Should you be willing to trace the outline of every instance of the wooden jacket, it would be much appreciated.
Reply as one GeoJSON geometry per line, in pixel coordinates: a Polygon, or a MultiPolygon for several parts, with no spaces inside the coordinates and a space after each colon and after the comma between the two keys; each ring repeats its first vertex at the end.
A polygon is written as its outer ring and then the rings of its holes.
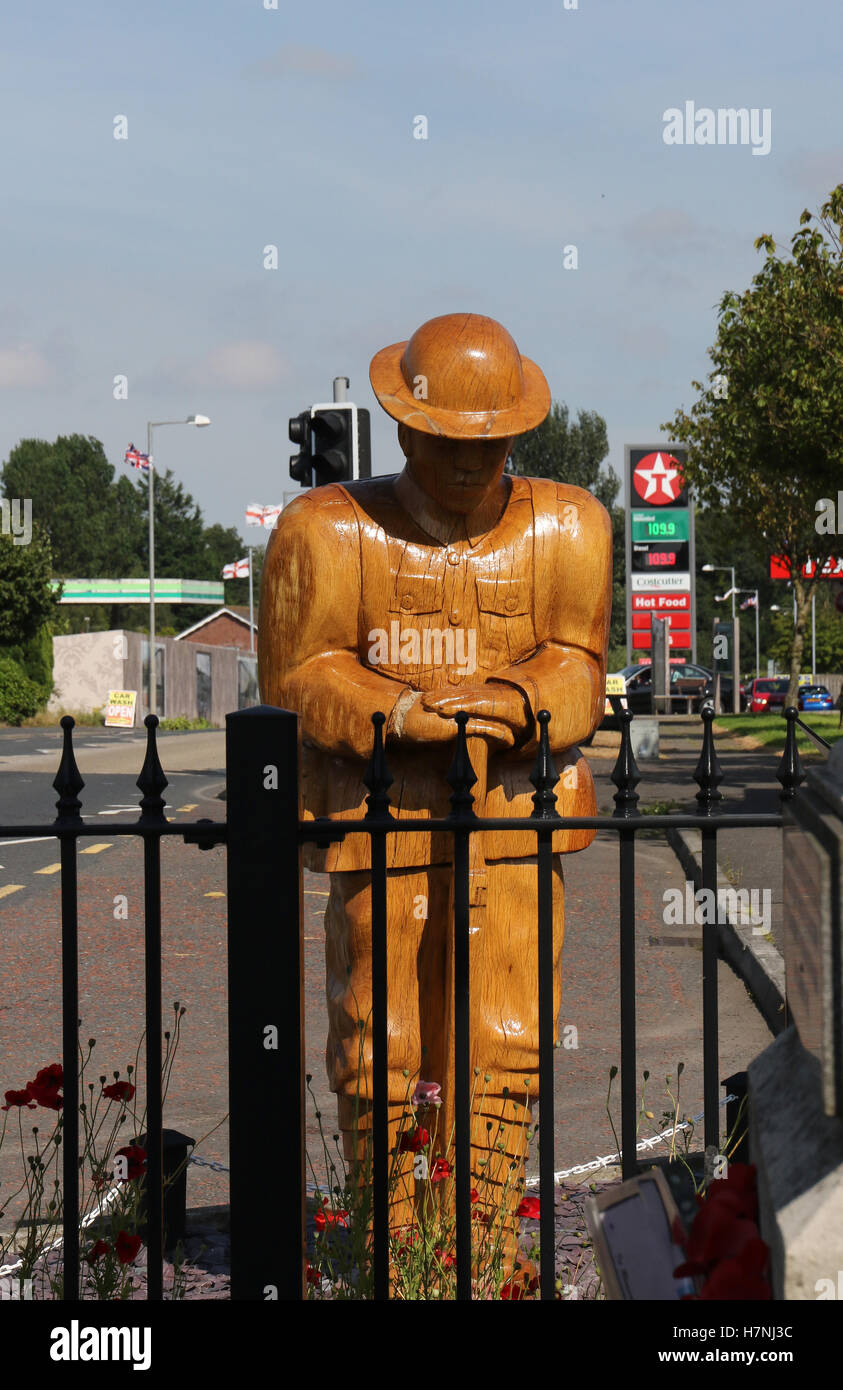
{"type": "MultiPolygon", "coordinates": [[[[537,711],[550,710],[550,740],[558,773],[556,811],[567,816],[597,813],[591,773],[577,746],[602,720],[611,600],[612,535],[609,514],[588,491],[551,481],[512,477],[509,500],[497,524],[473,541],[443,543],[424,531],[395,494],[396,476],[318,488],[301,496],[282,511],[267,547],[260,602],[259,677],[263,701],[301,714],[303,743],[303,817],[362,818],[367,790],[362,779],[372,746],[371,714],[380,709],[387,717],[387,761],[393,780],[389,793],[396,816],[439,817],[449,814],[451,789],[445,778],[453,753],[453,743],[423,745],[393,741],[393,718],[405,690],[456,690],[492,679],[514,685],[525,697],[533,718],[526,738],[518,747],[490,752],[485,797],[473,807],[479,816],[529,816],[532,810],[530,775],[537,747],[537,711]]],[[[415,833],[388,836],[388,865],[395,868],[450,862],[450,837],[415,833]]],[[[304,863],[319,872],[370,868],[370,838],[354,834],[327,849],[305,848],[304,863]]],[[[484,859],[523,858],[536,854],[534,834],[491,831],[479,836],[484,859]]],[[[592,842],[594,831],[556,831],[553,851],[577,851],[592,842]]]]}

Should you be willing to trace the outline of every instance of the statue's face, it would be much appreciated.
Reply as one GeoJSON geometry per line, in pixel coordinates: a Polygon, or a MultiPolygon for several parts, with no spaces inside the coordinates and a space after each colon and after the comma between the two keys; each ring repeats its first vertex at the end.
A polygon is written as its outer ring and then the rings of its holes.
{"type": "Polygon", "coordinates": [[[471,513],[492,493],[499,487],[514,437],[491,440],[474,439],[458,440],[421,433],[399,423],[398,440],[407,460],[409,472],[417,484],[446,511],[461,514],[471,513]]]}

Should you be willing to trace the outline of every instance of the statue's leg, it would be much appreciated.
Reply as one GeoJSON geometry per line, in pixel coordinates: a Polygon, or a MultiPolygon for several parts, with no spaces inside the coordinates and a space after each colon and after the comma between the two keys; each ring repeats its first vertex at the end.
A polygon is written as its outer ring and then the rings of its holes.
{"type": "MultiPolygon", "coordinates": [[[[472,1170],[478,1197],[475,1207],[478,1223],[499,1234],[505,1267],[510,1271],[516,1255],[519,1230],[517,1210],[524,1193],[523,1181],[529,1150],[527,1132],[531,1124],[533,1103],[538,1099],[537,882],[536,858],[488,862],[486,929],[472,939],[471,976],[471,1023],[474,1064],[479,1068],[478,1093],[472,1118],[472,1170]]],[[[564,931],[564,892],[561,856],[553,856],[554,1042],[558,1036],[558,1017],[561,1004],[561,962],[564,931]]]]}
{"type": "MultiPolygon", "coordinates": [[[[372,1172],[372,1083],[373,1066],[371,926],[371,889],[369,872],[333,873],[325,919],[326,941],[326,980],[329,1029],[326,1056],[329,1084],[338,1097],[338,1119],[345,1155],[362,1188],[370,1188],[372,1172]]],[[[387,909],[388,961],[388,1144],[390,1152],[390,1230],[411,1225],[414,1218],[414,1153],[397,1151],[401,1135],[413,1131],[415,1121],[409,1100],[421,1062],[416,956],[425,920],[413,915],[414,900],[426,891],[425,871],[391,870],[388,874],[387,909]]]]}

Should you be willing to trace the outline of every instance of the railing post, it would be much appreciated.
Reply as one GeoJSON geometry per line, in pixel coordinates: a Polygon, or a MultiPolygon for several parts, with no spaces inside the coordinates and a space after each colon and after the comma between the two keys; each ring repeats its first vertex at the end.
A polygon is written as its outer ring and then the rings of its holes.
{"type": "MultiPolygon", "coordinates": [[[[620,912],[619,972],[620,981],[621,1067],[621,1118],[622,1176],[626,1181],[637,1173],[637,1086],[635,929],[636,923],[635,892],[635,829],[619,830],[620,912]]],[[[614,796],[616,807],[613,818],[626,819],[636,814],[639,795],[635,789],[640,779],[640,773],[635,760],[631,740],[632,711],[626,709],[620,713],[621,745],[611,779],[618,789],[614,796]]]]}
{"type": "Polygon", "coordinates": [[[302,895],[301,855],[298,840],[300,768],[299,716],[271,706],[257,706],[226,715],[229,1081],[231,1244],[231,1298],[241,1300],[298,1300],[304,1297],[304,1112],[305,1108],[302,895]]]}

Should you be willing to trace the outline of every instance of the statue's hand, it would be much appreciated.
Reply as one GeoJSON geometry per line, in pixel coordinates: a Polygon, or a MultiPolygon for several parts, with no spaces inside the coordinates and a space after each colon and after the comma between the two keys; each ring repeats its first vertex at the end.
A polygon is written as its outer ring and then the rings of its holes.
{"type": "Polygon", "coordinates": [[[524,732],[528,727],[530,715],[524,698],[520,691],[512,686],[491,682],[479,687],[466,687],[450,692],[429,692],[423,696],[420,702],[426,710],[451,718],[462,709],[471,716],[468,728],[468,734],[487,732],[472,726],[481,721],[488,725],[490,731],[495,733],[502,728],[508,729],[513,737],[505,741],[511,746],[517,736],[524,732]]]}
{"type": "Polygon", "coordinates": [[[451,719],[425,709],[422,700],[417,700],[406,713],[398,740],[404,742],[435,743],[452,741],[455,737],[456,729],[451,719]]]}

